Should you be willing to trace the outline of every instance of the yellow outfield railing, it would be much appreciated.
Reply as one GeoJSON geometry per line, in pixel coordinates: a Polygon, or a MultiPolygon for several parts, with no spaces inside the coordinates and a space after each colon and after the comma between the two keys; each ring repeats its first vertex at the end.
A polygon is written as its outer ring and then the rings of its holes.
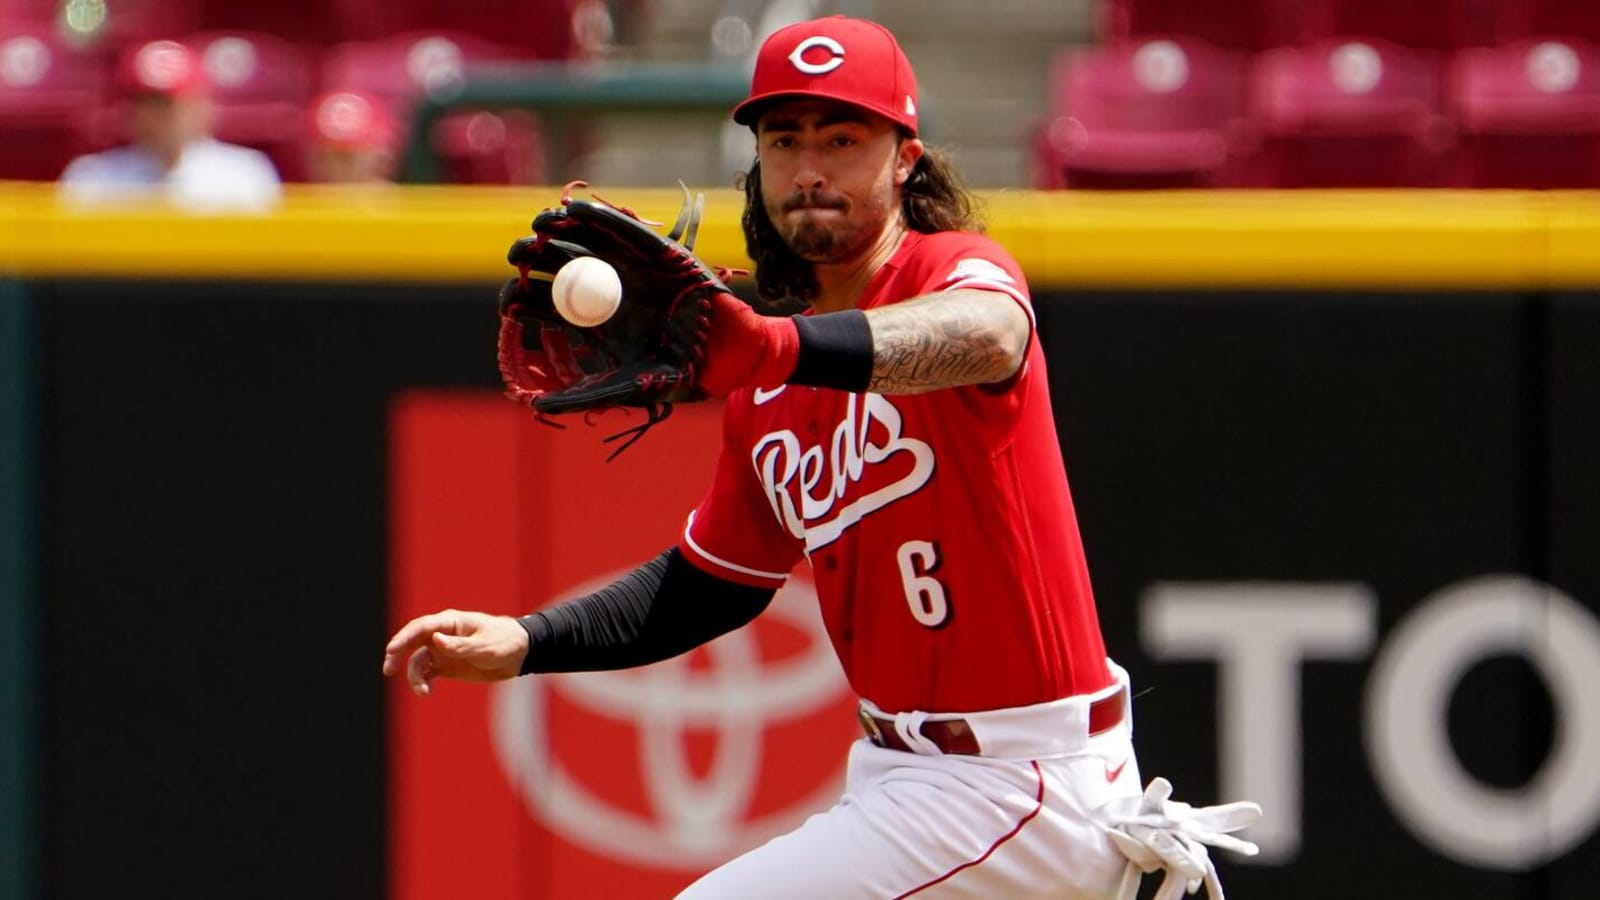
{"type": "MultiPolygon", "coordinates": [[[[1600,193],[1455,191],[1215,191],[1138,193],[983,191],[991,233],[1017,257],[1035,287],[1179,288],[1476,289],[1600,287],[1600,193]]],[[[0,183],[0,272],[13,277],[140,277],[192,279],[385,280],[491,283],[508,274],[501,255],[541,208],[556,204],[560,187],[405,186],[347,189],[295,185],[277,212],[261,216],[198,216],[151,204],[93,209],[65,207],[48,184],[0,183]]],[[[697,251],[711,265],[747,266],[738,221],[744,197],[730,188],[711,189],[697,251]]],[[[677,188],[600,187],[600,195],[656,221],[672,222],[682,195],[677,188]]]]}

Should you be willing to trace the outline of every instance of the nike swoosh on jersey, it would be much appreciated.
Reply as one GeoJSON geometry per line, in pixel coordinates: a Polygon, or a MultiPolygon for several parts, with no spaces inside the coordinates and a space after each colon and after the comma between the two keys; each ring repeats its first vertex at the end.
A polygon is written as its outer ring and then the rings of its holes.
{"type": "Polygon", "coordinates": [[[763,405],[776,397],[786,389],[787,385],[781,385],[773,390],[767,390],[760,388],[756,388],[753,393],[753,403],[756,405],[763,405]]]}
{"type": "Polygon", "coordinates": [[[1128,763],[1129,759],[1125,758],[1121,763],[1114,768],[1106,765],[1105,774],[1107,782],[1111,783],[1116,781],[1128,763]]]}

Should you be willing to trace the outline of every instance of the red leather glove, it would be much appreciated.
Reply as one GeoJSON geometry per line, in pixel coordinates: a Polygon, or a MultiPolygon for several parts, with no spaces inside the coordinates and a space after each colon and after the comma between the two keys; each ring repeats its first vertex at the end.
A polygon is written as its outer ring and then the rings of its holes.
{"type": "Polygon", "coordinates": [[[706,355],[698,377],[698,385],[711,396],[725,396],[743,387],[774,387],[786,383],[794,373],[799,359],[800,341],[798,329],[792,317],[763,316],[734,295],[719,292],[711,296],[711,323],[706,355]]]}

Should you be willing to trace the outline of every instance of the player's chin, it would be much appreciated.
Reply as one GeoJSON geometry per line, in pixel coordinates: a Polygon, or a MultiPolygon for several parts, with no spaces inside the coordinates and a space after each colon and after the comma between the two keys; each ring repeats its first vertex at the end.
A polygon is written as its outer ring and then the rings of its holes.
{"type": "Polygon", "coordinates": [[[791,251],[801,258],[809,262],[827,264],[841,261],[844,255],[843,251],[849,242],[841,240],[839,230],[813,222],[807,222],[790,229],[786,241],[791,251]]]}

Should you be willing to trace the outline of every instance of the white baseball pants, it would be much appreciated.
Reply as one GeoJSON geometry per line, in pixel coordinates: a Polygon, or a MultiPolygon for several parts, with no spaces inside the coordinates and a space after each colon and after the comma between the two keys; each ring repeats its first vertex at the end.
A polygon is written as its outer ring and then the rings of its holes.
{"type": "MultiPolygon", "coordinates": [[[[862,739],[851,746],[844,797],[831,809],[810,818],[800,827],[710,872],[679,895],[683,900],[900,898],[1051,898],[1055,900],[1104,900],[1115,897],[1126,860],[1106,836],[1092,812],[1112,797],[1140,795],[1142,781],[1132,747],[1131,709],[1118,726],[1094,736],[1088,735],[1088,697],[1074,697],[1035,706],[962,716],[971,723],[987,756],[944,755],[929,745],[914,753],[882,748],[862,739]]],[[[1126,689],[1127,674],[1113,665],[1119,683],[1126,689]]]]}

